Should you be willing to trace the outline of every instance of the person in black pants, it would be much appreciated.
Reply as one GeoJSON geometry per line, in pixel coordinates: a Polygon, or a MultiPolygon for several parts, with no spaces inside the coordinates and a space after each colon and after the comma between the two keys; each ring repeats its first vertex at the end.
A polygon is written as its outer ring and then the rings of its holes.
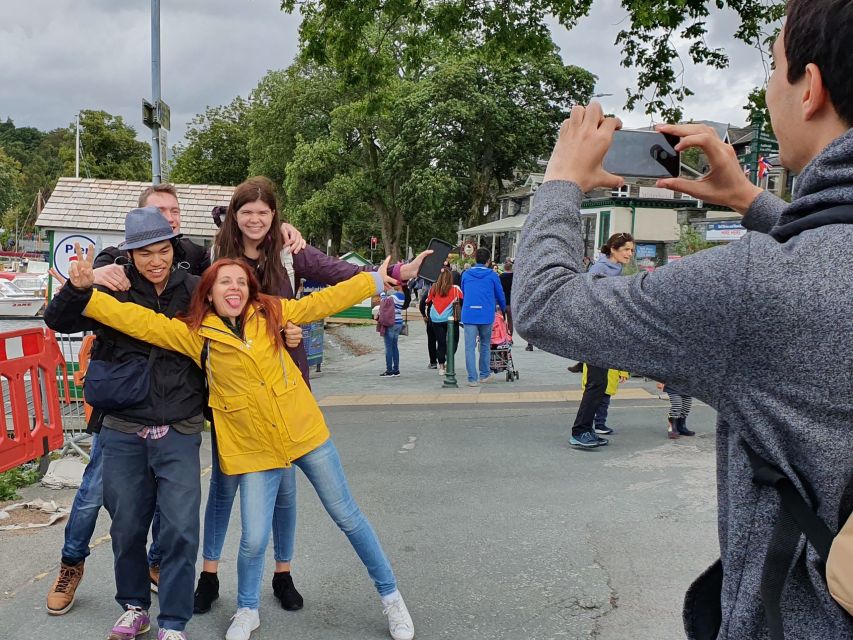
{"type": "Polygon", "coordinates": [[[427,305],[427,295],[420,295],[419,310],[425,322],[427,337],[427,344],[429,356],[429,369],[436,369],[438,365],[437,354],[437,340],[433,324],[429,317],[429,311],[427,305]]]}
{"type": "Polygon", "coordinates": [[[587,380],[581,401],[572,430],[572,434],[569,441],[571,446],[578,448],[590,449],[608,444],[608,440],[600,437],[594,433],[594,420],[596,412],[606,394],[608,369],[594,366],[587,364],[587,380]]]}

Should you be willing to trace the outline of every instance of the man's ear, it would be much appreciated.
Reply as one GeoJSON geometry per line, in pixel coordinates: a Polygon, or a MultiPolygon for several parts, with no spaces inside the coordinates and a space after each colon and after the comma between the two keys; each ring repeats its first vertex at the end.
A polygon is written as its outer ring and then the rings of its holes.
{"type": "Polygon", "coordinates": [[[804,91],[802,99],[803,118],[807,121],[812,120],[821,113],[830,101],[829,94],[824,82],[819,68],[813,62],[806,66],[804,74],[804,91]]]}

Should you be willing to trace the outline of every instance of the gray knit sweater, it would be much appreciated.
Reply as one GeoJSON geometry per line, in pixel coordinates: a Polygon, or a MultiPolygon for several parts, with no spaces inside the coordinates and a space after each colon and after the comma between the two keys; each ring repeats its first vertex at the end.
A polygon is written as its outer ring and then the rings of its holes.
{"type": "MultiPolygon", "coordinates": [[[[721,640],[761,640],[768,636],[759,590],[767,545],[781,509],[775,490],[754,485],[741,438],[787,474],[804,494],[801,477],[814,488],[819,514],[835,532],[853,508],[853,497],[849,489],[853,475],[853,216],[838,212],[827,218],[820,212],[828,207],[853,203],[853,129],[827,147],[801,174],[792,206],[766,193],[758,197],[743,221],[750,232],[739,241],[695,254],[653,272],[618,278],[597,278],[583,272],[580,209],[583,193],[570,182],[547,182],[539,189],[518,249],[512,305],[516,328],[523,337],[547,351],[600,366],[638,372],[666,382],[712,405],[718,412],[717,435],[719,536],[723,571],[721,640]]],[[[815,551],[802,540],[782,602],[786,639],[853,640],[853,620],[830,598],[815,551]]],[[[694,637],[689,624],[693,611],[684,611],[688,637],[694,637]]]]}

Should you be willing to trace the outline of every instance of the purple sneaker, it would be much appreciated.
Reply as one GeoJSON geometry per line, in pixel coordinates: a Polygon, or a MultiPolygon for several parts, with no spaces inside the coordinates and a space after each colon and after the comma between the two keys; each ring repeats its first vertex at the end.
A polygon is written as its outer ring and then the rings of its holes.
{"type": "Polygon", "coordinates": [[[161,629],[158,632],[158,640],[187,640],[186,634],[182,631],[161,629]]]}
{"type": "Polygon", "coordinates": [[[147,611],[138,607],[127,605],[127,609],[116,622],[106,640],[133,640],[137,636],[150,630],[150,619],[147,611]]]}

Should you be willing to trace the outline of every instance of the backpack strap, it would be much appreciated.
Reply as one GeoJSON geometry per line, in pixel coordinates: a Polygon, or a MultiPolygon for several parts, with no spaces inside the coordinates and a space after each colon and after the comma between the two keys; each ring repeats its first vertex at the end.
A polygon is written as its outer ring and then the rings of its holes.
{"type": "Polygon", "coordinates": [[[784,640],[784,633],[781,609],[781,601],[788,575],[795,560],[801,536],[805,535],[825,564],[834,537],[829,528],[808,504],[791,480],[779,469],[756,453],[745,440],[741,438],[741,445],[748,457],[753,473],[753,481],[757,484],[774,488],[778,492],[782,509],[769,543],[762,574],[760,591],[771,640],[784,640]]]}
{"type": "Polygon", "coordinates": [[[291,287],[292,294],[295,298],[296,294],[295,277],[295,272],[293,256],[288,246],[281,250],[280,256],[281,262],[288,276],[291,287]]]}

